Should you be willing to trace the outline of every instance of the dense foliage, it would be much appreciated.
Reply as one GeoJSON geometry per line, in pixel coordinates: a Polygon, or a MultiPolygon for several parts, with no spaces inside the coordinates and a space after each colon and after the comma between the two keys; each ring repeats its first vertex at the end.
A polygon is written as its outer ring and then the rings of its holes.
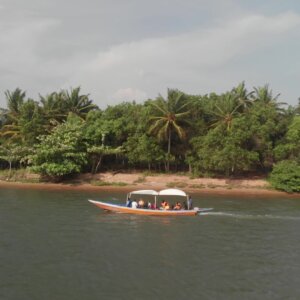
{"type": "Polygon", "coordinates": [[[277,164],[275,164],[274,168],[270,176],[270,181],[273,187],[288,192],[300,192],[300,164],[295,161],[282,161],[277,164]]]}
{"type": "MultiPolygon", "coordinates": [[[[51,93],[36,100],[27,98],[25,92],[20,89],[5,92],[7,108],[0,108],[0,168],[8,168],[29,167],[40,173],[54,178],[58,178],[85,171],[95,173],[105,170],[135,169],[161,171],[189,171],[200,176],[231,176],[253,174],[269,174],[276,165],[271,176],[273,182],[278,182],[273,185],[281,189],[280,180],[286,181],[285,169],[294,167],[294,173],[300,172],[297,167],[300,162],[300,106],[291,107],[279,101],[279,95],[273,96],[269,86],[256,87],[251,91],[247,91],[245,84],[241,83],[230,91],[220,94],[213,93],[206,95],[189,95],[177,90],[169,90],[166,97],[159,96],[155,99],[148,99],[144,103],[126,102],[100,110],[87,95],[82,95],[79,88],[51,93]]],[[[292,186],[290,190],[298,191],[291,182],[292,186]]]]}

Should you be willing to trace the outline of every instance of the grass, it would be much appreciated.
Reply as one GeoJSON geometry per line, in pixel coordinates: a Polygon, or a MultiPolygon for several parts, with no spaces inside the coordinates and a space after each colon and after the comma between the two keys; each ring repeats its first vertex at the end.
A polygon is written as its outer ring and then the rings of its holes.
{"type": "Polygon", "coordinates": [[[218,185],[212,184],[208,184],[207,187],[213,189],[221,186],[218,185]]]}
{"type": "Polygon", "coordinates": [[[191,188],[196,189],[200,189],[205,188],[205,185],[203,184],[193,184],[188,186],[191,188]]]}
{"type": "Polygon", "coordinates": [[[174,187],[179,188],[183,188],[187,187],[188,184],[184,182],[169,182],[165,185],[170,188],[176,188],[174,187]]]}
{"type": "Polygon", "coordinates": [[[91,185],[96,186],[126,186],[129,184],[122,182],[112,182],[100,181],[94,180],[90,182],[91,185]]]}
{"type": "Polygon", "coordinates": [[[144,183],[146,180],[146,176],[144,173],[142,176],[138,177],[138,179],[133,182],[135,183],[144,183]]]}
{"type": "Polygon", "coordinates": [[[12,169],[10,173],[8,169],[0,170],[0,180],[3,180],[13,182],[33,183],[37,183],[41,181],[40,180],[39,176],[36,176],[36,174],[32,173],[27,169],[21,168],[23,169],[12,169]]]}

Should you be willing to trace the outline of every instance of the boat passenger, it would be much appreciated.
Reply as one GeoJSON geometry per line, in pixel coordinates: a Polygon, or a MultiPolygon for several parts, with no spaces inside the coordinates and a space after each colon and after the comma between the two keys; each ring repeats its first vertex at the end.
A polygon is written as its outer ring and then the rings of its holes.
{"type": "Polygon", "coordinates": [[[165,209],[165,207],[167,203],[165,200],[162,200],[160,209],[165,209]]]}
{"type": "Polygon", "coordinates": [[[141,198],[138,202],[138,207],[140,208],[144,208],[145,204],[144,200],[142,199],[141,198]]]}
{"type": "Polygon", "coordinates": [[[187,201],[188,210],[191,210],[193,207],[193,202],[191,197],[190,195],[187,201]]]}
{"type": "Polygon", "coordinates": [[[170,210],[170,206],[168,202],[166,202],[164,209],[166,210],[170,210]]]}
{"type": "Polygon", "coordinates": [[[176,202],[176,204],[174,208],[174,210],[181,210],[182,207],[180,202],[176,202]]]}
{"type": "Polygon", "coordinates": [[[130,198],[131,197],[128,197],[126,203],[126,207],[131,207],[132,201],[130,198]]]}
{"type": "Polygon", "coordinates": [[[152,202],[148,201],[147,208],[150,209],[151,209],[152,204],[150,203],[152,202]]]}
{"type": "Polygon", "coordinates": [[[139,204],[135,201],[137,200],[133,200],[131,204],[131,207],[135,209],[137,209],[138,205],[139,204]]]}

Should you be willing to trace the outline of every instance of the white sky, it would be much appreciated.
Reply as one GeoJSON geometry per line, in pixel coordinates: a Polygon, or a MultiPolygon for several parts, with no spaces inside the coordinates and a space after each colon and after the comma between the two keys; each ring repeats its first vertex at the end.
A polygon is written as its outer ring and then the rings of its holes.
{"type": "Polygon", "coordinates": [[[27,91],[27,96],[38,99],[38,93],[43,95],[66,88],[81,86],[83,93],[89,93],[96,104],[103,108],[108,105],[130,100],[142,101],[156,97],[159,93],[166,94],[167,88],[177,88],[190,94],[203,94],[211,92],[225,92],[245,80],[248,89],[269,83],[274,95],[281,93],[280,101],[295,105],[299,96],[300,60],[300,2],[289,0],[244,1],[240,0],[184,0],[63,0],[0,0],[0,106],[5,107],[4,90],[13,90],[17,87],[27,91]]]}

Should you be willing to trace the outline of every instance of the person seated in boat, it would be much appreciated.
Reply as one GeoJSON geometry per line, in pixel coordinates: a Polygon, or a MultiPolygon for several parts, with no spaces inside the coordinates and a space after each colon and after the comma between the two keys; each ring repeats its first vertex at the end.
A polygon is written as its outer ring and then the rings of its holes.
{"type": "Polygon", "coordinates": [[[170,205],[167,201],[164,208],[166,210],[170,210],[170,205]]]}
{"type": "Polygon", "coordinates": [[[180,202],[176,202],[174,209],[175,210],[181,210],[182,206],[180,202]]]}
{"type": "Polygon", "coordinates": [[[126,207],[131,207],[132,201],[130,198],[131,197],[128,197],[126,203],[126,207]]]}
{"type": "Polygon", "coordinates": [[[165,207],[167,203],[165,200],[162,200],[161,204],[160,209],[165,209],[165,207]]]}
{"type": "Polygon", "coordinates": [[[144,208],[145,204],[144,200],[142,199],[141,198],[138,202],[138,208],[144,208]]]}
{"type": "Polygon", "coordinates": [[[137,209],[138,205],[139,204],[135,201],[137,200],[133,200],[131,203],[131,208],[137,209]]]}
{"type": "Polygon", "coordinates": [[[147,208],[150,209],[151,209],[152,205],[150,201],[148,201],[147,208]]]}

